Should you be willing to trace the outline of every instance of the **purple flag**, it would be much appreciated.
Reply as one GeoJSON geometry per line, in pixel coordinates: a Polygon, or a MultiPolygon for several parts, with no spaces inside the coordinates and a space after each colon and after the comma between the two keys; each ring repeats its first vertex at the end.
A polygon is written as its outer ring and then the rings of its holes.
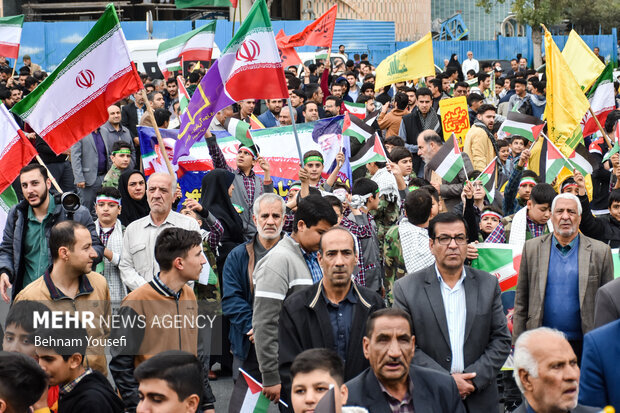
{"type": "Polygon", "coordinates": [[[234,103],[234,102],[226,93],[224,84],[218,67],[219,59],[211,67],[205,75],[193,94],[186,111],[181,118],[180,129],[177,141],[175,145],[173,163],[176,163],[179,157],[189,154],[191,146],[203,137],[206,132],[216,113],[220,110],[234,103]]]}

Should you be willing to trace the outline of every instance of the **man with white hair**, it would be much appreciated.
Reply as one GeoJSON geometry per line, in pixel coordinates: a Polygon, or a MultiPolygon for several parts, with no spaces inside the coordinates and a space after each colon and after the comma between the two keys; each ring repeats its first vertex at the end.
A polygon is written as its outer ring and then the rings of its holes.
{"type": "Polygon", "coordinates": [[[130,290],[134,290],[143,285],[153,280],[154,276],[160,271],[154,255],[156,238],[165,228],[174,227],[201,232],[196,220],[171,210],[175,195],[176,183],[170,174],[164,173],[152,173],[147,182],[147,199],[150,209],[150,214],[131,223],[126,229],[123,241],[123,249],[119,266],[122,281],[130,290]]]}
{"type": "Polygon", "coordinates": [[[523,333],[516,342],[514,353],[514,378],[525,399],[524,403],[512,413],[552,413],[560,412],[583,413],[596,412],[600,410],[578,405],[578,400],[580,371],[574,351],[562,332],[546,327],[541,327],[523,333]]]}
{"type": "Polygon", "coordinates": [[[551,206],[551,216],[554,232],[526,241],[523,249],[520,270],[516,289],[515,306],[513,320],[513,336],[516,340],[523,332],[543,326],[556,329],[563,332],[579,360],[581,358],[583,335],[594,328],[594,309],[596,292],[601,286],[613,279],[613,265],[610,247],[605,244],[579,233],[582,210],[579,200],[575,195],[567,193],[555,196],[551,206]]]}
{"type": "Polygon", "coordinates": [[[462,70],[465,75],[470,70],[474,70],[475,73],[478,73],[480,69],[479,61],[473,58],[473,52],[468,50],[467,55],[467,59],[464,60],[462,64],[462,70]]]}
{"type": "Polygon", "coordinates": [[[243,367],[245,371],[254,377],[260,377],[254,344],[252,322],[254,296],[253,291],[252,278],[255,266],[280,240],[285,235],[282,231],[285,218],[286,206],[283,199],[275,193],[271,192],[263,194],[254,201],[253,208],[253,219],[258,232],[248,241],[234,248],[227,257],[223,269],[223,286],[222,309],[224,314],[230,318],[231,326],[229,334],[233,356],[233,376],[236,380],[238,373],[238,367],[243,367]]]}
{"type": "MultiPolygon", "coordinates": [[[[279,123],[280,121],[280,126],[285,126],[290,125],[292,124],[291,113],[289,110],[288,106],[284,106],[281,110],[278,119],[279,123]]],[[[297,112],[293,110],[293,117],[296,122],[297,118],[297,112]]]]}

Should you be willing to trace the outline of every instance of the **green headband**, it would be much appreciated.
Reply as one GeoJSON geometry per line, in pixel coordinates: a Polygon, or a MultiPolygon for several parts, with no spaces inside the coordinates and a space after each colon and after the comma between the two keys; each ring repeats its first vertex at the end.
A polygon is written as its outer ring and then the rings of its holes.
{"type": "Polygon", "coordinates": [[[122,148],[118,150],[112,152],[113,155],[120,154],[131,154],[131,150],[128,148],[122,148]]]}
{"type": "Polygon", "coordinates": [[[310,156],[304,159],[304,167],[307,163],[315,161],[318,162],[320,162],[322,165],[324,162],[323,157],[319,156],[310,156]]]}

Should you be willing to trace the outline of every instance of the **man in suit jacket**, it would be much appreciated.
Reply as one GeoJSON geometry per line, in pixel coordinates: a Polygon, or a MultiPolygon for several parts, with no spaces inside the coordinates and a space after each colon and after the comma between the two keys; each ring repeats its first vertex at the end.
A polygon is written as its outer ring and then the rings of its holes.
{"type": "Polygon", "coordinates": [[[121,124],[122,118],[120,106],[112,105],[108,107],[108,121],[101,126],[100,129],[101,134],[106,143],[106,147],[111,148],[114,142],[121,140],[130,144],[131,152],[131,161],[128,168],[135,169],[136,165],[136,155],[132,137],[129,129],[121,124]]]}
{"type": "Polygon", "coordinates": [[[428,226],[430,248],[436,260],[436,264],[397,280],[393,289],[395,306],[404,310],[412,316],[416,347],[413,365],[430,368],[452,375],[469,412],[496,412],[499,398],[495,379],[510,352],[510,336],[502,307],[499,284],[496,277],[488,273],[463,266],[467,251],[467,231],[462,216],[451,213],[442,213],[432,219],[428,226]]]}
{"type": "Polygon", "coordinates": [[[267,128],[271,127],[280,126],[278,119],[278,117],[282,108],[282,99],[267,99],[266,102],[267,106],[267,110],[259,116],[258,115],[258,120],[267,128]]]}
{"type": "Polygon", "coordinates": [[[109,158],[111,154],[111,146],[102,136],[99,128],[76,143],[71,148],[71,161],[74,178],[82,203],[90,212],[94,211],[94,204],[96,193],[101,187],[104,178],[108,170],[109,158]]]}
{"type": "Polygon", "coordinates": [[[532,413],[555,412],[590,413],[599,412],[599,409],[578,405],[579,369],[577,362],[577,358],[571,346],[560,331],[553,329],[542,327],[524,332],[517,340],[514,351],[514,378],[525,400],[513,413],[532,413]]]}
{"type": "Polygon", "coordinates": [[[305,350],[313,348],[333,348],[345,362],[345,380],[351,380],[369,366],[363,355],[361,343],[365,332],[366,320],[371,313],[384,307],[383,299],[375,292],[352,282],[351,276],[357,264],[357,257],[354,238],[346,228],[335,227],[322,234],[318,256],[318,261],[324,274],[321,281],[289,296],[284,302],[280,316],[279,331],[279,359],[280,375],[284,388],[282,394],[287,403],[290,392],[290,367],[296,356],[305,350]]]}
{"type": "Polygon", "coordinates": [[[443,179],[430,169],[428,163],[435,155],[444,144],[444,140],[435,131],[427,130],[420,133],[417,138],[418,150],[418,155],[425,161],[424,172],[424,178],[432,184],[438,191],[445,204],[447,211],[452,211],[455,206],[460,202],[464,184],[473,171],[473,166],[467,154],[462,154],[467,176],[462,168],[453,180],[449,182],[443,179]]]}
{"type": "Polygon", "coordinates": [[[576,355],[580,359],[583,335],[594,328],[594,312],[595,294],[600,287],[613,279],[613,265],[610,247],[601,242],[579,234],[578,230],[581,218],[581,205],[576,195],[565,193],[554,197],[551,208],[554,232],[549,234],[526,241],[523,251],[516,291],[513,321],[513,335],[515,340],[522,332],[544,326],[558,329],[563,332],[573,347],[576,355]]]}
{"type": "Polygon", "coordinates": [[[140,119],[146,110],[145,102],[141,91],[134,94],[134,101],[132,101],[128,104],[122,107],[122,125],[128,129],[134,141],[134,146],[139,147],[139,142],[137,129],[140,119]]]}
{"type": "Polygon", "coordinates": [[[466,411],[461,399],[456,385],[449,375],[430,369],[411,364],[411,360],[414,355],[416,339],[413,335],[413,325],[408,313],[396,308],[389,308],[376,311],[369,316],[363,341],[364,356],[368,359],[371,366],[355,378],[346,383],[349,392],[346,405],[363,407],[373,413],[392,413],[395,406],[400,406],[401,411],[444,413],[462,413],[466,411]]]}
{"type": "Polygon", "coordinates": [[[601,287],[597,292],[595,298],[594,325],[594,329],[616,320],[620,318],[620,279],[616,279],[601,287]]]}
{"type": "Polygon", "coordinates": [[[616,410],[620,410],[620,369],[618,369],[618,361],[620,357],[620,342],[618,338],[620,334],[620,320],[616,320],[585,334],[581,369],[579,399],[580,403],[601,408],[611,404],[616,410]]]}

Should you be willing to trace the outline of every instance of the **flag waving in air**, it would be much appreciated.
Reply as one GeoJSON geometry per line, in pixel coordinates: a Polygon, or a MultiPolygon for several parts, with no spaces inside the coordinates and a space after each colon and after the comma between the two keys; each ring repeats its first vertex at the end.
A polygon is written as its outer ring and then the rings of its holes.
{"type": "Polygon", "coordinates": [[[375,135],[366,140],[366,142],[359,150],[356,155],[349,158],[352,172],[359,168],[371,162],[386,162],[388,159],[381,142],[377,135],[375,135]]]}
{"type": "Polygon", "coordinates": [[[337,5],[333,5],[330,9],[317,19],[306,27],[303,31],[289,36],[284,36],[278,39],[278,45],[281,47],[297,47],[307,45],[330,48],[332,45],[337,13],[337,5]]]}
{"type": "Polygon", "coordinates": [[[177,76],[178,93],[179,99],[179,114],[183,114],[187,108],[190,100],[189,94],[186,89],[184,80],[182,76],[177,76]]]}
{"type": "Polygon", "coordinates": [[[519,135],[524,137],[530,141],[535,141],[542,130],[544,126],[544,121],[532,116],[513,111],[508,112],[506,120],[502,124],[498,132],[504,132],[511,135],[519,135]]]}
{"type": "MultiPolygon", "coordinates": [[[[613,68],[610,62],[605,68],[588,94],[588,98],[592,110],[601,125],[604,125],[609,113],[615,109],[615,95],[613,73],[613,68]]],[[[598,125],[589,110],[585,115],[583,121],[583,136],[587,136],[598,131],[598,125]]]]}
{"type": "Polygon", "coordinates": [[[10,110],[15,113],[31,126],[34,131],[42,137],[58,155],[108,120],[108,106],[143,88],[142,82],[131,60],[125,39],[114,7],[111,3],[89,32],[62,62],[50,76],[10,110]]]}
{"type": "Polygon", "coordinates": [[[165,78],[169,78],[170,68],[181,67],[181,61],[200,60],[209,62],[211,59],[215,33],[216,22],[214,21],[196,29],[160,43],[157,52],[157,63],[165,78]]]}
{"type": "Polygon", "coordinates": [[[24,15],[20,15],[16,16],[12,16],[0,18],[0,55],[9,58],[17,59],[19,52],[24,15]]]}
{"type": "Polygon", "coordinates": [[[366,116],[366,107],[364,103],[356,103],[345,101],[343,102],[345,109],[345,111],[350,113],[355,116],[363,120],[366,116]]]}
{"type": "Polygon", "coordinates": [[[435,172],[446,181],[451,182],[459,173],[464,167],[464,162],[457,141],[454,134],[452,134],[449,140],[445,142],[433,157],[428,164],[429,168],[435,172]]]}
{"type": "Polygon", "coordinates": [[[354,116],[350,116],[349,112],[345,112],[344,118],[344,122],[342,128],[342,134],[349,136],[354,137],[361,143],[363,143],[374,134],[374,129],[358,118],[354,116]]]}
{"type": "Polygon", "coordinates": [[[531,149],[531,154],[527,168],[537,173],[541,182],[552,183],[555,178],[559,175],[563,167],[567,167],[569,170],[573,170],[564,156],[558,148],[546,137],[542,137],[535,142],[531,149]]]}
{"type": "Polygon", "coordinates": [[[433,56],[432,36],[430,32],[415,43],[391,55],[380,63],[376,69],[375,91],[378,91],[384,87],[402,81],[418,78],[435,74],[435,69],[433,56]]]}
{"type": "Polygon", "coordinates": [[[13,117],[8,111],[4,105],[0,103],[0,193],[10,186],[17,177],[21,168],[28,164],[37,155],[37,151],[25,135],[19,128],[13,117]]]}
{"type": "Polygon", "coordinates": [[[480,181],[482,184],[489,203],[493,203],[495,195],[496,172],[496,166],[497,156],[489,164],[480,174],[473,182],[480,181]]]}
{"type": "Polygon", "coordinates": [[[197,141],[203,137],[215,114],[220,110],[238,101],[245,99],[280,99],[288,97],[288,91],[280,57],[276,44],[265,0],[257,0],[250,10],[243,23],[231,41],[201,81],[194,93],[188,107],[181,119],[179,138],[175,146],[174,162],[180,157],[189,153],[189,148],[197,141]]]}
{"type": "Polygon", "coordinates": [[[228,413],[265,413],[269,410],[270,401],[262,392],[263,386],[257,381],[242,369],[239,369],[240,373],[232,393],[228,413]]]}

